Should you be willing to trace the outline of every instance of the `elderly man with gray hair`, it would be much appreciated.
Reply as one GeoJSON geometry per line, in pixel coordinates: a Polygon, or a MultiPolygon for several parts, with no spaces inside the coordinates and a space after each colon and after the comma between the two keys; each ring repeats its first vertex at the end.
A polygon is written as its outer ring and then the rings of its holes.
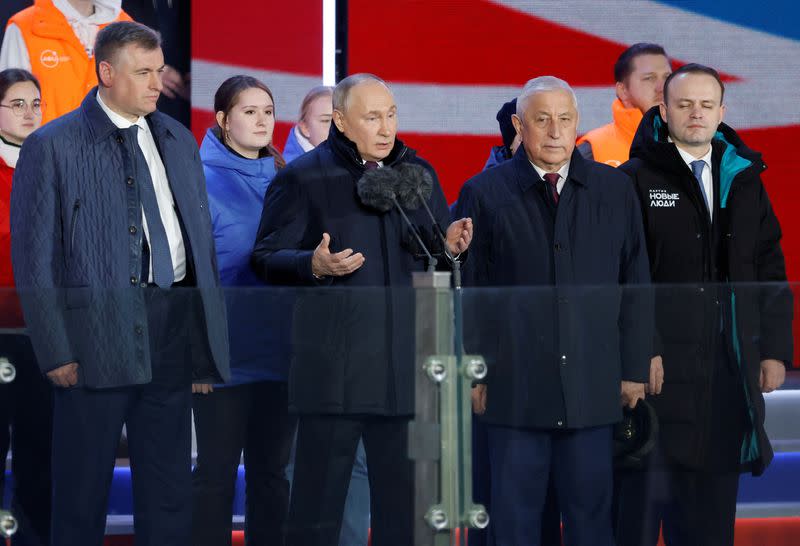
{"type": "Polygon", "coordinates": [[[464,285],[508,287],[504,290],[480,291],[466,301],[466,350],[484,355],[490,370],[485,384],[473,388],[473,408],[489,425],[492,525],[496,546],[539,546],[542,509],[549,475],[554,482],[569,546],[612,546],[612,424],[620,420],[622,405],[632,407],[643,398],[649,375],[650,310],[644,287],[650,280],[640,209],[630,181],[623,173],[605,165],[585,160],[575,149],[578,114],[576,96],[567,83],[550,75],[529,80],[519,97],[512,121],[522,143],[512,159],[465,182],[454,214],[472,217],[476,231],[464,271],[464,285]]]}

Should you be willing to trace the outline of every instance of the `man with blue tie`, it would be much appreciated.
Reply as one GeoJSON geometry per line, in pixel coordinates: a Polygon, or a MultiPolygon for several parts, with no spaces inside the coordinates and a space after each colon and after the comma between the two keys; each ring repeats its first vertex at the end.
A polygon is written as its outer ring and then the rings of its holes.
{"type": "Polygon", "coordinates": [[[158,33],[135,22],[113,23],[98,33],[94,52],[99,86],[88,93],[80,107],[31,135],[19,158],[11,199],[12,254],[14,270],[29,332],[42,370],[54,385],[52,546],[101,546],[104,537],[107,502],[122,424],[127,426],[134,498],[134,522],[137,545],[185,546],[191,542],[191,383],[218,383],[229,377],[227,333],[224,302],[220,290],[203,171],[194,137],[181,124],[156,110],[164,64],[158,33]]]}
{"type": "Polygon", "coordinates": [[[786,282],[780,227],[760,178],[765,166],[760,154],[748,148],[734,130],[722,122],[725,113],[723,84],[715,69],[691,63],[675,71],[664,83],[664,102],[645,113],[631,148],[631,159],[620,168],[632,177],[640,199],[653,282],[672,285],[656,289],[656,332],[652,358],[665,377],[661,392],[648,392],[659,419],[660,439],[646,471],[635,471],[623,478],[618,492],[617,537],[618,546],[656,545],[662,523],[666,545],[728,546],[733,544],[737,492],[740,472],[762,473],[774,454],[764,430],[764,394],[781,386],[792,355],[792,300],[786,282]]]}

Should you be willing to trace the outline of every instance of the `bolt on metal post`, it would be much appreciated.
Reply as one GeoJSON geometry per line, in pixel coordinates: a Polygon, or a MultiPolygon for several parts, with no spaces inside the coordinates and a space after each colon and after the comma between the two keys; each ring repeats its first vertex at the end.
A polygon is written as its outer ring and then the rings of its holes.
{"type": "Polygon", "coordinates": [[[9,538],[17,532],[18,525],[17,521],[11,513],[0,509],[0,538],[9,538]]]}

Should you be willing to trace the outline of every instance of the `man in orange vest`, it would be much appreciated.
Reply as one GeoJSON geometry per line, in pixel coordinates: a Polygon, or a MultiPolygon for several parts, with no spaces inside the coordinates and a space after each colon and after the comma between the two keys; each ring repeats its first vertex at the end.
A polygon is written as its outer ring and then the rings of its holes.
{"type": "Polygon", "coordinates": [[[653,43],[636,43],[622,53],[615,64],[614,71],[617,98],[612,104],[613,122],[588,132],[577,141],[578,149],[586,159],[590,159],[616,167],[628,160],[630,147],[639,124],[646,111],[662,102],[664,82],[672,71],[669,59],[663,47],[653,43]]]}
{"type": "Polygon", "coordinates": [[[35,0],[34,5],[15,14],[9,20],[0,50],[0,70],[7,68],[23,68],[33,73],[41,83],[43,104],[43,124],[78,107],[88,91],[97,85],[94,58],[94,42],[98,31],[112,22],[131,19],[121,8],[121,0],[35,0]]]}

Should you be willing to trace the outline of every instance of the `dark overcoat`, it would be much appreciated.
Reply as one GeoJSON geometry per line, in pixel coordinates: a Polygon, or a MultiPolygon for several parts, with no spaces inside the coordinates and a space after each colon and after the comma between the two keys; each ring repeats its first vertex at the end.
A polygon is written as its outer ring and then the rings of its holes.
{"type": "Polygon", "coordinates": [[[500,425],[543,428],[578,428],[610,424],[621,419],[620,381],[647,382],[649,366],[650,306],[648,266],[639,206],[628,176],[610,167],[584,159],[577,151],[572,154],[568,175],[556,208],[549,199],[545,185],[521,146],[512,159],[472,178],[462,188],[454,215],[473,217],[474,235],[464,273],[465,291],[465,342],[467,351],[483,354],[489,367],[486,421],[500,425]]]}
{"type": "MultiPolygon", "coordinates": [[[[413,413],[414,343],[414,296],[411,288],[412,272],[425,269],[425,260],[397,210],[382,213],[363,205],[358,196],[356,184],[365,171],[355,144],[332,126],[329,139],[278,172],[267,192],[252,260],[255,272],[271,284],[298,287],[294,316],[292,357],[289,384],[291,406],[300,413],[407,415],[413,413]],[[325,233],[331,235],[330,252],[352,249],[365,255],[365,264],[350,275],[319,280],[313,277],[311,266],[312,254],[325,233]]],[[[429,204],[441,229],[447,230],[449,215],[446,201],[431,166],[398,140],[383,166],[393,167],[405,162],[417,163],[430,172],[434,182],[429,204]]],[[[432,222],[423,209],[407,211],[411,221],[433,253],[441,253],[441,246],[433,235],[432,222]]]]}
{"type": "MultiPolygon", "coordinates": [[[[760,474],[774,456],[764,429],[765,405],[759,384],[761,360],[774,358],[790,365],[792,357],[792,295],[786,283],[784,257],[780,246],[781,230],[760,176],[766,166],[759,153],[747,147],[734,130],[723,123],[713,139],[711,161],[714,196],[713,223],[696,180],[673,143],[668,141],[668,128],[655,107],[644,116],[633,142],[630,160],[619,168],[630,174],[640,198],[653,281],[656,288],[656,334],[654,352],[663,356],[665,381],[661,395],[649,397],[659,416],[662,445],[668,457],[684,466],[695,467],[705,464],[712,428],[726,425],[711,422],[715,355],[722,331],[728,358],[738,366],[751,420],[741,452],[742,467],[760,474]]],[[[731,419],[739,418],[732,410],[731,419]]]]}
{"type": "MultiPolygon", "coordinates": [[[[32,342],[42,371],[46,372],[73,361],[79,362],[79,385],[92,388],[116,387],[149,383],[152,378],[145,294],[142,286],[142,214],[132,146],[137,145],[112,123],[97,101],[95,87],[76,110],[43,126],[25,141],[14,177],[11,204],[12,257],[14,272],[32,342]]],[[[164,114],[156,112],[146,116],[165,167],[191,261],[187,265],[195,277],[203,315],[198,322],[206,327],[191,341],[193,376],[196,381],[222,381],[230,378],[225,305],[219,282],[204,176],[196,142],[188,130],[164,114]]]]}

